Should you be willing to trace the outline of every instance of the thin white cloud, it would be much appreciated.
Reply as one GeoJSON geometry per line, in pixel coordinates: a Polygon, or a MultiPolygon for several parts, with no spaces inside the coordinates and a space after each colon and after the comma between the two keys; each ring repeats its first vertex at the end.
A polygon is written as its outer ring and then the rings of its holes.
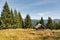
{"type": "Polygon", "coordinates": [[[38,16],[44,16],[46,14],[42,13],[37,13],[38,16]]]}
{"type": "Polygon", "coordinates": [[[59,14],[60,12],[59,13],[57,12],[50,11],[50,12],[38,12],[38,13],[35,13],[35,15],[31,15],[31,17],[32,19],[40,19],[42,16],[44,19],[48,19],[48,17],[51,17],[52,19],[60,19],[60,14],[59,14]],[[58,14],[59,14],[59,15],[58,14]],[[58,16],[57,15],[58,15],[58,16]]]}
{"type": "Polygon", "coordinates": [[[51,13],[49,12],[40,12],[35,14],[38,16],[46,16],[44,15],[51,13]]]}
{"type": "MultiPolygon", "coordinates": [[[[38,13],[32,14],[32,13],[29,13],[30,16],[31,18],[31,19],[38,19],[39,20],[40,18],[43,17],[43,19],[48,19],[48,17],[51,17],[52,19],[60,19],[60,14],[59,13],[60,13],[60,12],[58,13],[59,12],[47,11],[47,12],[38,12],[38,13]],[[58,14],[59,14],[59,15],[58,14]],[[57,16],[58,15],[58,16],[57,16]]],[[[27,14],[26,12],[25,14],[22,14],[22,16],[24,19],[24,20],[27,14]]]]}

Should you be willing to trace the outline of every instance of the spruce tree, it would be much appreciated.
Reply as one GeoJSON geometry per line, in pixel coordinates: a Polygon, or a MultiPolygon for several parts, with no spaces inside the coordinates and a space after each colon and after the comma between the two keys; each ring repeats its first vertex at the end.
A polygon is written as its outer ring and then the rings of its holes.
{"type": "Polygon", "coordinates": [[[19,14],[17,14],[16,18],[17,16],[16,20],[17,24],[17,28],[21,28],[22,26],[20,20],[19,14]]]}
{"type": "Polygon", "coordinates": [[[11,24],[12,26],[10,27],[14,28],[14,14],[12,8],[11,11],[10,10],[12,17],[11,22],[12,20],[11,24]]]}
{"type": "Polygon", "coordinates": [[[37,26],[40,22],[40,24],[44,25],[44,21],[42,16],[41,18],[36,24],[37,26]]]}
{"type": "Polygon", "coordinates": [[[11,10],[11,16],[12,14],[11,18],[12,17],[11,21],[12,20],[11,26],[12,25],[14,24],[14,16],[12,8],[11,10]]]}
{"type": "Polygon", "coordinates": [[[10,10],[10,9],[7,2],[6,1],[2,11],[1,16],[1,18],[5,26],[5,28],[7,28],[11,27],[12,17],[10,10]]]}
{"type": "Polygon", "coordinates": [[[34,28],[34,24],[33,26],[31,19],[29,15],[27,15],[25,19],[25,27],[23,28],[34,28]]]}
{"type": "Polygon", "coordinates": [[[60,20],[57,24],[56,29],[60,29],[60,20]]]}
{"type": "Polygon", "coordinates": [[[14,16],[15,26],[17,28],[22,28],[23,24],[22,25],[23,20],[21,15],[19,11],[18,13],[16,9],[14,10],[15,18],[14,16]]]}
{"type": "Polygon", "coordinates": [[[52,29],[56,29],[57,25],[57,24],[54,20],[52,24],[52,29]]]}
{"type": "Polygon", "coordinates": [[[19,11],[18,13],[20,21],[20,28],[23,28],[24,26],[23,20],[21,15],[19,11]]]}
{"type": "Polygon", "coordinates": [[[2,29],[2,25],[1,16],[0,19],[0,29],[2,29]]]}
{"type": "Polygon", "coordinates": [[[48,21],[46,25],[46,28],[51,29],[52,29],[52,20],[49,16],[48,18],[48,21]]]}
{"type": "Polygon", "coordinates": [[[43,25],[44,25],[44,21],[42,16],[41,19],[39,23],[43,25]]]}
{"type": "Polygon", "coordinates": [[[18,26],[17,25],[17,21],[18,15],[17,14],[17,10],[15,8],[14,13],[14,21],[15,27],[13,28],[17,28],[18,26]]]}

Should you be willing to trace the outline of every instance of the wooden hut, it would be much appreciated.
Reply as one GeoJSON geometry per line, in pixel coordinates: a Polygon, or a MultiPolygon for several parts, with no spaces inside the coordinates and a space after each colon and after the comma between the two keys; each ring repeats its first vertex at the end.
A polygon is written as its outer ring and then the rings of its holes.
{"type": "Polygon", "coordinates": [[[41,24],[39,24],[35,26],[36,30],[41,29],[45,29],[45,27],[41,24]]]}

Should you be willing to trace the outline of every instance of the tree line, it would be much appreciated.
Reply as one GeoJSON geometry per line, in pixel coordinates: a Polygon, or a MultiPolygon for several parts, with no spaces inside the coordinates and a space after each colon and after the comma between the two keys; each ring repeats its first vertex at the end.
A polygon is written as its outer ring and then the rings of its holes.
{"type": "Polygon", "coordinates": [[[13,28],[34,28],[34,26],[28,13],[26,17],[24,21],[23,19],[20,12],[17,12],[16,8],[13,12],[13,10],[9,8],[9,6],[7,2],[5,2],[5,6],[4,4],[3,9],[1,13],[0,22],[0,29],[4,29],[13,28]]]}
{"type": "MultiPolygon", "coordinates": [[[[4,4],[3,9],[1,13],[0,20],[0,29],[4,29],[15,28],[33,28],[34,30],[35,26],[35,24],[34,26],[30,17],[28,13],[26,17],[23,21],[23,19],[20,12],[17,12],[16,8],[13,12],[13,10],[9,8],[9,6],[7,2],[5,2],[5,6],[4,4]]],[[[58,22],[52,21],[53,20],[49,17],[48,16],[48,20],[47,24],[44,24],[44,21],[42,16],[41,18],[36,24],[40,23],[40,24],[44,25],[46,29],[60,29],[60,21],[57,23],[58,22]]]]}

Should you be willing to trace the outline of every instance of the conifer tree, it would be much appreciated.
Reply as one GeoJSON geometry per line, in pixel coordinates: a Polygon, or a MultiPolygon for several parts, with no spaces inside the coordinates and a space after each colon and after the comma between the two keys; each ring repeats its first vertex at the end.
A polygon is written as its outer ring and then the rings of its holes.
{"type": "Polygon", "coordinates": [[[0,18],[0,29],[2,29],[2,26],[1,28],[2,24],[1,17],[0,18]]]}
{"type": "Polygon", "coordinates": [[[15,27],[19,28],[23,27],[21,25],[19,14],[17,12],[17,14],[16,18],[17,16],[16,20],[17,24],[16,22],[17,26],[15,27]]]}
{"type": "Polygon", "coordinates": [[[51,29],[52,27],[52,20],[49,16],[48,18],[48,21],[46,25],[46,28],[51,29]]]}
{"type": "Polygon", "coordinates": [[[52,29],[56,29],[57,25],[57,24],[54,20],[52,24],[52,29]]]}
{"type": "Polygon", "coordinates": [[[60,29],[60,20],[57,24],[56,29],[60,29]]]}
{"type": "Polygon", "coordinates": [[[42,16],[41,19],[39,23],[43,25],[44,25],[44,21],[42,16]]]}
{"type": "Polygon", "coordinates": [[[7,2],[6,1],[2,11],[1,16],[1,18],[5,26],[5,28],[9,28],[11,25],[12,20],[12,16],[10,10],[10,9],[7,2]]]}
{"type": "Polygon", "coordinates": [[[31,19],[29,15],[27,15],[25,19],[25,27],[23,28],[34,28],[34,24],[33,26],[31,19]]]}
{"type": "Polygon", "coordinates": [[[13,10],[11,9],[12,21],[11,25],[12,24],[13,26],[14,22],[14,17],[13,10]]]}
{"type": "Polygon", "coordinates": [[[16,8],[14,11],[14,21],[15,27],[13,28],[17,28],[18,26],[17,27],[17,22],[18,16],[16,8]]]}
{"type": "Polygon", "coordinates": [[[19,11],[18,13],[15,8],[14,12],[15,16],[15,20],[14,18],[15,22],[15,27],[18,28],[22,28],[22,21],[23,23],[22,17],[19,11]]]}
{"type": "Polygon", "coordinates": [[[36,25],[40,23],[40,24],[44,25],[44,21],[42,16],[41,18],[36,24],[36,25]]]}
{"type": "Polygon", "coordinates": [[[22,17],[19,11],[18,13],[20,21],[20,28],[23,28],[24,26],[22,17]]]}

